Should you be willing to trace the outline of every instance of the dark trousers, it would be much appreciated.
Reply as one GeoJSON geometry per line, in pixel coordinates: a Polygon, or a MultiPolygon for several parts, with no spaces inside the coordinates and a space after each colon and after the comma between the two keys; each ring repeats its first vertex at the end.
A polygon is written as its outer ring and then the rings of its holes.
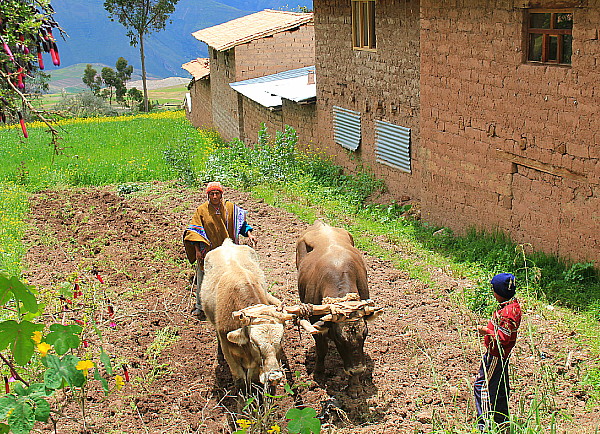
{"type": "Polygon", "coordinates": [[[478,417],[478,427],[480,431],[485,432],[491,427],[491,420],[498,424],[500,429],[506,429],[509,412],[508,403],[510,392],[510,388],[508,374],[508,359],[504,359],[485,353],[479,371],[474,384],[474,393],[476,406],[478,417]]]}

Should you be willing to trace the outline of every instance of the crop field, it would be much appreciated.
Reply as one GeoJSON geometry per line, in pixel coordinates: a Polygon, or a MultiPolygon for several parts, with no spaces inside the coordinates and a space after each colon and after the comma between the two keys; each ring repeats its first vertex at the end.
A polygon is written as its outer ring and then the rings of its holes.
{"type": "Polygon", "coordinates": [[[348,176],[321,155],[298,153],[292,130],[271,139],[263,130],[260,143],[250,149],[237,142],[222,143],[214,133],[194,129],[180,111],[111,118],[76,119],[60,122],[62,153],[54,155],[43,125],[29,125],[30,137],[22,140],[19,129],[0,128],[0,291],[4,305],[0,336],[6,394],[0,401],[0,422],[16,432],[65,433],[392,433],[476,433],[473,382],[484,350],[476,326],[485,324],[494,306],[488,282],[493,274],[504,271],[516,273],[524,316],[511,362],[511,430],[515,433],[597,433],[600,429],[600,284],[592,264],[566,264],[511,243],[497,234],[474,233],[462,238],[418,221],[418,204],[378,203],[381,183],[366,172],[348,176]],[[202,186],[209,180],[219,180],[226,186],[224,196],[248,211],[248,219],[259,241],[256,249],[271,292],[289,306],[298,302],[294,244],[305,228],[318,218],[350,231],[367,264],[370,296],[383,313],[370,324],[365,346],[367,365],[358,395],[349,393],[338,350],[330,344],[324,375],[314,375],[315,345],[312,337],[290,322],[285,328],[283,359],[287,379],[271,394],[236,389],[226,363],[218,358],[216,336],[211,324],[190,315],[194,300],[191,279],[194,269],[185,256],[181,236],[197,206],[205,200],[202,186]]]}

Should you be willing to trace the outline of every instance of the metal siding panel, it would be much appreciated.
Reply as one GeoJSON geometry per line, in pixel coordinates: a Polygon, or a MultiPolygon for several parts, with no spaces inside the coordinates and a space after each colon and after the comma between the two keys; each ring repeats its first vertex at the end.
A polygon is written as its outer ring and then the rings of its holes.
{"type": "Polygon", "coordinates": [[[333,118],[334,140],[343,147],[350,150],[355,151],[360,144],[361,138],[361,113],[355,111],[336,106],[333,106],[333,118]]]}
{"type": "Polygon", "coordinates": [[[410,128],[403,127],[379,120],[375,120],[376,146],[375,150],[377,161],[391,166],[407,172],[411,174],[410,141],[410,128]]]}

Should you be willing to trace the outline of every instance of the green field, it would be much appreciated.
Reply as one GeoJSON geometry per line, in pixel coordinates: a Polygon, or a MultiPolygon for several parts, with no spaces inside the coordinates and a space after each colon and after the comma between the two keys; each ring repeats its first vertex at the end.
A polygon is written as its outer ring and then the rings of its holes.
{"type": "Polygon", "coordinates": [[[0,152],[2,159],[0,170],[0,180],[13,182],[32,190],[57,185],[100,185],[114,183],[173,179],[177,175],[173,168],[167,165],[164,154],[167,149],[185,144],[200,148],[204,146],[203,138],[187,121],[182,111],[167,111],[147,115],[65,120],[58,122],[57,128],[62,138],[60,145],[65,150],[59,155],[53,155],[52,148],[48,145],[49,137],[43,126],[34,123],[29,126],[29,140],[22,139],[20,129],[0,127],[0,152]]]}

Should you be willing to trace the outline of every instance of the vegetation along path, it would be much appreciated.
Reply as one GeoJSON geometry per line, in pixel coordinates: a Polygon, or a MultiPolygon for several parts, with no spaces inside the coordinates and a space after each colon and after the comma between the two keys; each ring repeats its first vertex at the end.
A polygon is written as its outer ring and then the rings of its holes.
{"type": "MultiPolygon", "coordinates": [[[[475,327],[485,319],[470,312],[461,300],[461,290],[471,284],[468,280],[453,276],[442,267],[429,269],[429,284],[395,268],[393,263],[411,261],[410,252],[388,242],[386,237],[374,237],[372,242],[397,261],[366,255],[371,296],[385,311],[371,326],[365,347],[369,362],[362,395],[352,399],[345,392],[341,361],[333,348],[328,355],[325,380],[316,381],[310,373],[315,361],[313,338],[288,324],[284,349],[292,387],[297,392],[294,398],[284,392],[267,402],[272,411],[266,416],[253,412],[250,404],[243,408],[230,393],[233,385],[225,364],[217,362],[215,335],[209,323],[191,317],[192,297],[189,280],[193,273],[182,249],[181,234],[196,206],[205,199],[201,189],[186,189],[170,183],[143,183],[140,192],[119,192],[115,186],[41,191],[31,197],[31,230],[27,233],[26,277],[31,284],[46,288],[47,306],[57,306],[61,285],[77,276],[86,302],[98,306],[92,317],[84,317],[75,300],[68,300],[51,315],[85,323],[84,336],[92,349],[101,343],[89,324],[95,322],[102,331],[103,347],[113,358],[115,372],[128,371],[129,382],[107,400],[101,392],[89,394],[84,403],[91,433],[230,433],[242,427],[234,421],[242,419],[252,422],[246,432],[262,432],[276,424],[286,430],[285,412],[296,403],[312,407],[323,418],[323,432],[360,433],[471,432],[473,420],[472,382],[482,351],[475,327]],[[266,424],[263,431],[255,430],[263,418],[266,424]]],[[[577,344],[577,333],[565,328],[559,309],[525,305],[521,335],[513,355],[511,407],[516,419],[540,432],[550,432],[550,413],[557,413],[556,432],[596,432],[600,410],[580,383],[580,367],[591,355],[577,344]]],[[[224,196],[247,209],[259,241],[257,250],[272,292],[288,304],[296,303],[295,241],[309,222],[243,192],[227,189],[224,196]]],[[[76,419],[61,419],[58,432],[81,432],[81,421],[75,403],[70,403],[64,411],[76,419]]],[[[42,432],[53,432],[51,424],[40,426],[42,432]]]]}

